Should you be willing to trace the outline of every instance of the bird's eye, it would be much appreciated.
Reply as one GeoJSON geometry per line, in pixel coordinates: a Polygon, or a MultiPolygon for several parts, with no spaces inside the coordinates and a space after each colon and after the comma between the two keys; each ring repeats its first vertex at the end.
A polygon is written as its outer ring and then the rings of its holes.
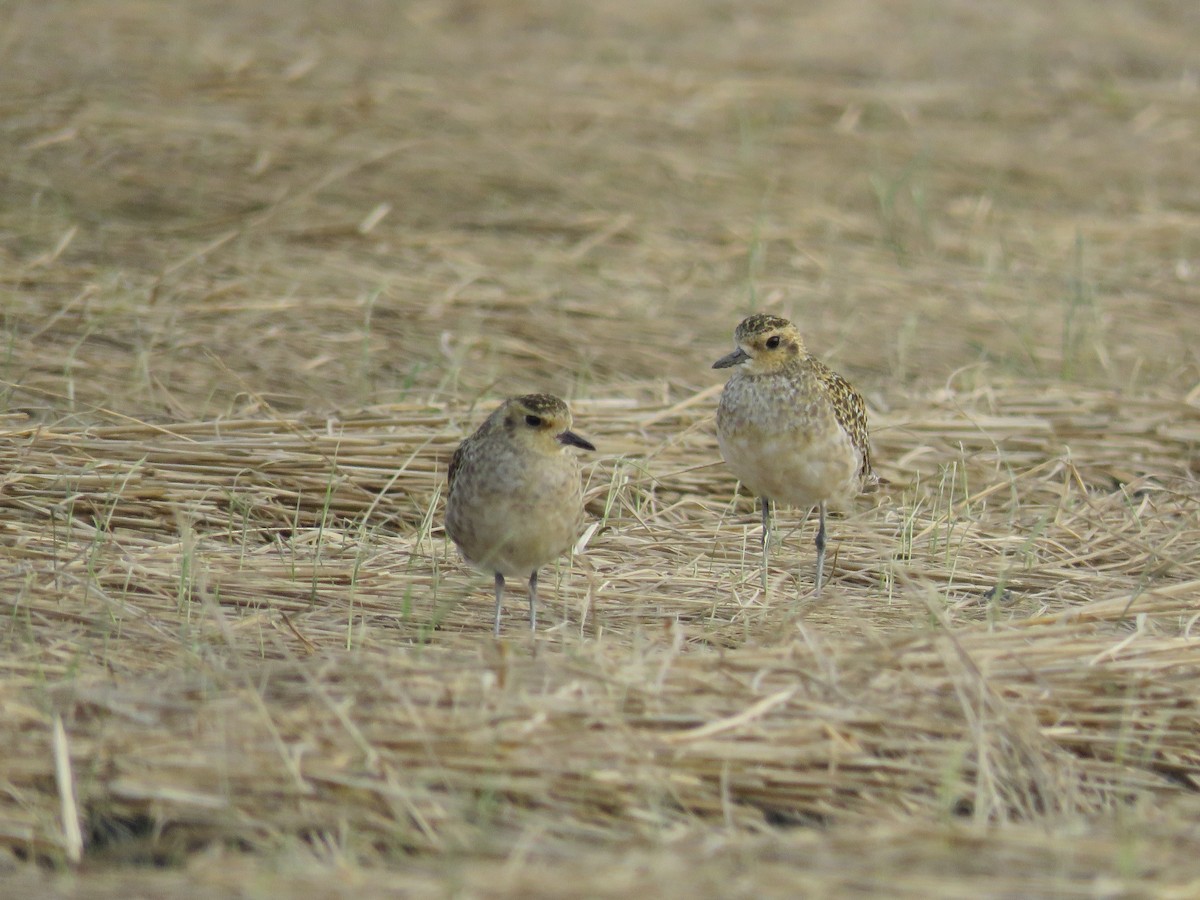
{"type": "Polygon", "coordinates": [[[769,349],[775,349],[779,347],[782,338],[778,335],[772,335],[766,342],[766,347],[769,349]]]}
{"type": "Polygon", "coordinates": [[[542,423],[541,417],[533,414],[528,414],[525,418],[525,423],[531,427],[540,427],[542,423]]]}

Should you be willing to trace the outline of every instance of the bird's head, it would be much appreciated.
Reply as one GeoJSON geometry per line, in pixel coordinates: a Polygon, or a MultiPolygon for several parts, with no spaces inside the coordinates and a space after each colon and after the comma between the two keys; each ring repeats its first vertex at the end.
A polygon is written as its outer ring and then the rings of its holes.
{"type": "Polygon", "coordinates": [[[734,336],[736,349],[715,362],[712,368],[726,368],[743,365],[749,374],[768,374],[783,368],[796,358],[805,355],[806,349],[797,329],[790,321],[773,315],[757,314],[746,318],[737,326],[734,336]]]}
{"type": "Polygon", "coordinates": [[[556,452],[564,446],[572,446],[591,451],[596,450],[592,443],[570,430],[573,422],[569,408],[565,402],[556,396],[545,394],[529,394],[507,400],[500,410],[503,426],[514,440],[544,452],[556,452]]]}

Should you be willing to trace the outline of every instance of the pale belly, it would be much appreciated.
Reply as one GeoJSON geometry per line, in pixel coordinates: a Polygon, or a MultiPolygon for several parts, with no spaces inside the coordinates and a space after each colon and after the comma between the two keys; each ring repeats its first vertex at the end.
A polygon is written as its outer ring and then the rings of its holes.
{"type": "Polygon", "coordinates": [[[578,473],[574,466],[546,464],[534,479],[526,472],[511,473],[505,478],[494,470],[468,473],[448,503],[446,517],[447,530],[467,561],[485,571],[499,572],[507,577],[525,577],[570,550],[581,529],[582,507],[578,473]]]}
{"type": "Polygon", "coordinates": [[[570,549],[577,536],[578,518],[561,509],[513,512],[494,509],[476,510],[467,523],[456,523],[455,538],[466,561],[486,571],[499,572],[507,577],[528,577],[533,571],[553,561],[570,549]]]}
{"type": "Polygon", "coordinates": [[[857,493],[860,456],[841,429],[830,428],[812,432],[797,431],[767,436],[755,428],[743,428],[739,434],[731,434],[719,429],[718,438],[722,454],[730,468],[747,490],[759,497],[765,497],[780,503],[801,507],[810,507],[825,501],[839,507],[857,493]]]}

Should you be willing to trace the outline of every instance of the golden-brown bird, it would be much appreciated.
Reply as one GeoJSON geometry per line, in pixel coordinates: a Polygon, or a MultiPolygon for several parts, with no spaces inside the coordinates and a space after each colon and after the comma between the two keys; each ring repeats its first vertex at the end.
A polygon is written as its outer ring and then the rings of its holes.
{"type": "Polygon", "coordinates": [[[449,465],[449,486],[445,522],[447,532],[468,562],[495,575],[495,609],[494,632],[498,637],[505,577],[529,577],[530,629],[536,630],[537,570],[569,550],[579,535],[583,519],[579,462],[565,450],[569,446],[595,451],[593,444],[571,431],[572,417],[566,402],[549,394],[532,394],[508,399],[456,450],[449,465]]]}
{"type": "Polygon", "coordinates": [[[795,326],[784,318],[761,314],[745,318],[734,331],[736,349],[715,362],[712,368],[735,368],[722,393],[717,413],[717,434],[722,456],[745,487],[759,497],[762,506],[764,586],[766,581],[771,501],[819,510],[819,526],[815,541],[817,552],[816,595],[820,595],[825,558],[827,505],[843,506],[869,482],[876,480],[871,463],[864,399],[847,381],[808,352],[795,326]]]}

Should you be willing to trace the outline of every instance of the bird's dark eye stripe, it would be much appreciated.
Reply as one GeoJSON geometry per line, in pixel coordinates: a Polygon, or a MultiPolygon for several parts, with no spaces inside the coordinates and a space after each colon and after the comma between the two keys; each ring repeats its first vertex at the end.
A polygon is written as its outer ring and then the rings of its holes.
{"type": "Polygon", "coordinates": [[[766,342],[766,346],[770,349],[774,349],[778,347],[780,343],[781,339],[779,335],[772,335],[766,342]]]}
{"type": "Polygon", "coordinates": [[[539,427],[542,423],[541,417],[533,414],[528,414],[525,418],[526,423],[531,427],[539,427]]]}

